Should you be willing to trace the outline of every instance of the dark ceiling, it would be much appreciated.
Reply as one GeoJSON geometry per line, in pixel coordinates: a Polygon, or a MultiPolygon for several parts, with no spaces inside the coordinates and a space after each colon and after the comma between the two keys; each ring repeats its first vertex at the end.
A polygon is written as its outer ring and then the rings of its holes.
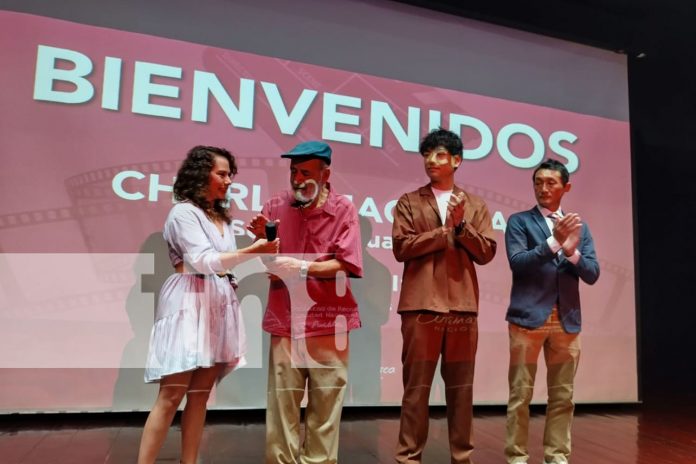
{"type": "Polygon", "coordinates": [[[635,54],[653,52],[668,44],[678,46],[688,38],[693,42],[696,37],[696,29],[693,25],[696,20],[696,2],[685,0],[553,0],[512,1],[508,0],[472,1],[438,0],[406,0],[401,2],[426,8],[477,19],[575,41],[607,49],[635,54]]]}

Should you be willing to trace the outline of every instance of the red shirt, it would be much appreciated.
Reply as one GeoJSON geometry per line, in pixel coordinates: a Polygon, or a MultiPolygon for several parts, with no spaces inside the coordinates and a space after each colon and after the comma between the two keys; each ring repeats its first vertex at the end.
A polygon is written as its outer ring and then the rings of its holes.
{"type": "MultiPolygon", "coordinates": [[[[347,197],[337,195],[329,188],[329,194],[324,204],[319,208],[309,209],[290,207],[295,200],[289,190],[265,202],[262,214],[270,220],[280,220],[277,233],[280,240],[280,253],[310,262],[337,259],[346,265],[349,277],[362,277],[362,254],[358,216],[355,207],[347,197]]],[[[357,304],[350,289],[349,278],[314,278],[300,279],[299,275],[295,278],[271,281],[268,303],[263,322],[263,329],[274,335],[299,338],[347,332],[361,326],[357,304]]]]}

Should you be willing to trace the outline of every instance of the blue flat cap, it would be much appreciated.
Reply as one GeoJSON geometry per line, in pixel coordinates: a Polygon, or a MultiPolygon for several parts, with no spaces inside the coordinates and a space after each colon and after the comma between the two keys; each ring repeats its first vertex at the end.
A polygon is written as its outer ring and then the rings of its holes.
{"type": "Polygon", "coordinates": [[[324,142],[318,141],[307,141],[299,144],[289,151],[281,155],[282,158],[314,158],[322,160],[329,164],[331,163],[331,158],[332,150],[329,145],[324,142]]]}

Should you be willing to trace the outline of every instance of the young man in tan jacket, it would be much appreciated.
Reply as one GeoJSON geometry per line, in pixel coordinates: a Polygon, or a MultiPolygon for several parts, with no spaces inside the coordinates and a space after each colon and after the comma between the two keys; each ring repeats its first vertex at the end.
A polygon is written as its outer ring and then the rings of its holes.
{"type": "Polygon", "coordinates": [[[402,355],[404,388],[396,462],[409,464],[420,463],[427,438],[429,415],[428,400],[438,358],[442,356],[441,372],[445,385],[451,460],[452,464],[470,464],[472,449],[472,389],[477,341],[478,283],[474,264],[482,265],[491,261],[497,251],[490,214],[483,199],[464,191],[454,183],[454,175],[462,160],[462,141],[455,133],[440,128],[431,132],[421,141],[420,151],[430,183],[401,197],[395,207],[393,230],[394,254],[397,260],[404,263],[402,286],[398,308],[402,321],[403,350],[402,355]]]}

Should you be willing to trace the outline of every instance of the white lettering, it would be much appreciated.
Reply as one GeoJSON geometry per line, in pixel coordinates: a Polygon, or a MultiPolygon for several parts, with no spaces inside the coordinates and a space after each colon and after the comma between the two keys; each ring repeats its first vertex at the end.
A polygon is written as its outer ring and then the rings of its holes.
{"type": "Polygon", "coordinates": [[[122,59],[111,57],[105,57],[104,72],[101,107],[105,109],[117,111],[119,108],[121,71],[122,63],[122,59]]]}
{"type": "Polygon", "coordinates": [[[261,82],[261,84],[281,133],[288,135],[294,135],[302,121],[305,117],[318,92],[315,90],[304,89],[298,100],[289,114],[276,84],[265,82],[261,82]]]}
{"type": "Polygon", "coordinates": [[[442,119],[441,112],[436,110],[430,110],[429,113],[429,129],[427,130],[431,131],[438,128],[442,126],[442,119]]]}
{"type": "Polygon", "coordinates": [[[243,200],[248,197],[249,192],[247,187],[243,184],[237,183],[232,183],[230,187],[229,194],[230,200],[233,201],[237,208],[241,211],[247,211],[248,209],[246,205],[243,200]]]}
{"type": "Polygon", "coordinates": [[[393,248],[392,241],[392,236],[384,236],[382,242],[382,248],[385,249],[391,249],[393,248]]]}
{"type": "Polygon", "coordinates": [[[408,107],[407,121],[408,127],[407,132],[403,129],[391,108],[386,102],[376,101],[371,101],[370,129],[370,145],[374,147],[382,148],[384,144],[383,126],[385,122],[389,127],[403,150],[413,152],[418,152],[419,141],[420,115],[420,109],[415,107],[408,107]]]}
{"type": "Polygon", "coordinates": [[[361,135],[353,133],[338,131],[336,127],[339,124],[345,124],[359,127],[360,119],[358,115],[342,113],[338,112],[338,106],[360,109],[363,101],[359,98],[329,93],[324,93],[323,105],[322,139],[360,145],[361,143],[361,135]]]}
{"type": "Polygon", "coordinates": [[[235,105],[227,92],[220,82],[215,74],[201,71],[194,71],[192,110],[192,120],[198,122],[208,122],[208,95],[212,94],[226,115],[231,124],[236,127],[248,129],[253,129],[254,99],[255,93],[254,80],[240,78],[239,106],[235,105]]]}
{"type": "MultiPolygon", "coordinates": [[[[260,82],[263,97],[256,95],[256,81],[242,78],[238,79],[239,94],[231,96],[214,73],[148,62],[134,61],[131,113],[181,120],[183,111],[180,104],[162,104],[167,98],[179,103],[182,86],[160,82],[165,79],[181,81],[186,75],[191,86],[191,121],[208,123],[210,99],[214,99],[234,127],[253,130],[257,98],[263,98],[268,105],[281,133],[285,135],[297,135],[319,95],[317,90],[306,88],[300,90],[296,100],[284,101],[280,85],[273,82],[260,82]]],[[[421,126],[421,108],[412,106],[402,110],[388,101],[366,100],[370,112],[363,110],[363,98],[326,92],[322,94],[322,139],[356,145],[363,143],[363,133],[369,132],[369,146],[384,149],[386,157],[400,151],[417,153],[421,126]],[[391,146],[385,142],[385,125],[399,144],[391,146]],[[362,127],[365,118],[369,118],[368,124],[362,127]]],[[[564,130],[556,130],[545,140],[537,129],[523,123],[510,123],[496,133],[482,120],[473,116],[454,113],[443,115],[438,109],[428,109],[427,127],[431,130],[441,126],[444,118],[449,117],[449,129],[461,135],[465,144],[472,139],[477,146],[465,146],[463,158],[469,160],[483,159],[496,149],[502,160],[512,167],[531,170],[542,161],[546,150],[564,159],[570,173],[579,170],[580,160],[572,145],[577,142],[579,136],[564,130]],[[531,141],[531,153],[513,153],[510,141],[522,135],[531,141]]],[[[89,102],[98,90],[101,95],[101,108],[110,111],[120,111],[123,72],[126,67],[120,57],[104,56],[102,89],[89,80],[95,65],[91,58],[77,51],[45,45],[38,45],[33,98],[38,101],[46,101],[73,105],[89,102]]],[[[261,207],[259,197],[253,192],[247,210],[259,211],[261,207]]],[[[382,220],[373,204],[363,205],[365,215],[382,220]]],[[[383,214],[391,223],[393,204],[388,203],[383,214]]],[[[120,193],[133,200],[135,192],[125,192],[120,185],[120,193]]],[[[162,190],[155,184],[151,189],[150,196],[162,190]]],[[[303,78],[312,77],[306,73],[303,78]]]]}
{"type": "Polygon", "coordinates": [[[578,137],[568,131],[555,131],[549,138],[549,146],[552,151],[560,156],[566,158],[568,162],[565,165],[569,172],[569,173],[573,173],[579,168],[579,160],[576,154],[572,151],[561,145],[561,142],[567,142],[571,144],[575,143],[578,137]]]}
{"type": "Polygon", "coordinates": [[[252,185],[252,201],[251,210],[257,212],[262,211],[263,207],[261,200],[261,186],[256,184],[252,185]]]}
{"type": "Polygon", "coordinates": [[[376,235],[367,243],[367,247],[372,249],[376,248],[389,249],[393,249],[392,240],[392,236],[384,236],[376,235]]]}
{"type": "Polygon", "coordinates": [[[392,277],[392,292],[397,293],[399,290],[401,278],[397,275],[393,274],[392,277]]]}
{"type": "Polygon", "coordinates": [[[506,221],[501,211],[495,211],[492,217],[492,226],[494,230],[505,231],[506,229],[506,221]]]}
{"type": "Polygon", "coordinates": [[[143,173],[136,171],[122,171],[115,175],[112,181],[112,189],[117,196],[126,200],[140,200],[146,197],[141,192],[126,192],[123,186],[124,181],[129,178],[132,178],[140,180],[146,177],[143,173]]]}
{"type": "Polygon", "coordinates": [[[358,212],[359,215],[366,217],[373,218],[376,223],[381,223],[383,222],[374,199],[371,197],[366,197],[361,206],[358,212]]]}
{"type": "Polygon", "coordinates": [[[543,138],[535,129],[528,125],[519,123],[513,123],[505,126],[499,131],[497,141],[497,150],[501,157],[510,165],[520,168],[531,168],[537,166],[543,159],[545,148],[543,138]],[[525,135],[530,138],[533,144],[532,154],[525,158],[516,157],[509,149],[509,141],[512,136],[518,134],[525,135]]]}
{"type": "Polygon", "coordinates": [[[489,127],[482,121],[474,117],[458,114],[450,114],[450,130],[459,134],[465,144],[470,140],[477,138],[463,135],[464,127],[468,127],[477,131],[480,135],[481,141],[477,148],[469,149],[464,149],[462,155],[462,159],[473,160],[484,158],[491,152],[493,145],[493,134],[489,127]]]}
{"type": "Polygon", "coordinates": [[[159,174],[151,174],[150,176],[148,200],[152,202],[158,201],[158,194],[160,191],[167,192],[173,192],[173,185],[164,185],[159,183],[159,174]]]}
{"type": "Polygon", "coordinates": [[[181,109],[169,106],[150,103],[150,96],[157,96],[171,98],[179,98],[179,88],[175,86],[162,84],[156,84],[152,82],[152,77],[155,76],[181,79],[182,73],[181,68],[145,62],[135,62],[132,104],[132,110],[134,113],[159,117],[176,119],[180,119],[181,115],[181,109]]]}
{"type": "Polygon", "coordinates": [[[86,55],[71,50],[41,45],[38,46],[33,99],[69,104],[80,104],[91,100],[94,94],[94,86],[84,77],[91,73],[93,68],[92,62],[86,55]],[[71,83],[75,86],[75,90],[69,91],[54,90],[55,81],[71,83]],[[73,69],[56,69],[57,60],[68,61],[73,64],[73,69]]]}
{"type": "Polygon", "coordinates": [[[393,210],[396,205],[398,201],[399,200],[392,200],[388,202],[387,202],[384,209],[384,214],[387,219],[390,223],[394,223],[393,210]]]}

